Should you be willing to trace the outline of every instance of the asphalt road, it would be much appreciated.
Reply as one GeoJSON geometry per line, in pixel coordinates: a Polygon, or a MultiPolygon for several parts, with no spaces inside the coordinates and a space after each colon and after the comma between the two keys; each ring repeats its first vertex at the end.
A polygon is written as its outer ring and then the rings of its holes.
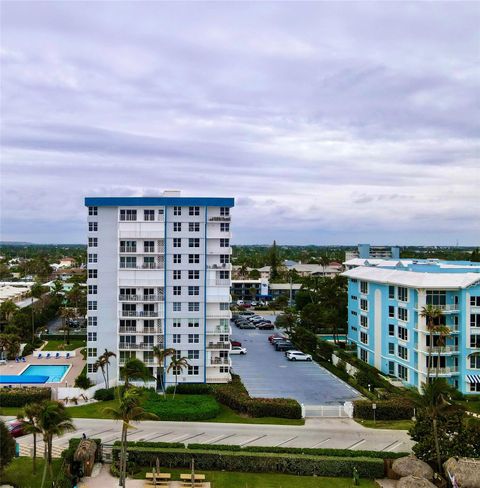
{"type": "Polygon", "coordinates": [[[342,405],[346,401],[361,397],[357,391],[324,368],[313,362],[298,362],[288,361],[283,352],[277,352],[269,342],[267,337],[278,331],[264,331],[248,329],[240,329],[232,323],[232,339],[240,341],[247,350],[247,355],[231,355],[233,371],[240,375],[251,396],[256,397],[276,397],[293,398],[307,406],[322,405],[342,405]]]}

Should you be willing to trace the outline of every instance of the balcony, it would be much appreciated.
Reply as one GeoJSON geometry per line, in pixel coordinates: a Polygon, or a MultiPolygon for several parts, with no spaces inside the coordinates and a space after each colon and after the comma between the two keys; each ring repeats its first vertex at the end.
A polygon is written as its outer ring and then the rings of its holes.
{"type": "Polygon", "coordinates": [[[230,363],[230,359],[228,358],[224,358],[216,357],[210,359],[210,365],[212,366],[229,365],[230,363]]]}
{"type": "Polygon", "coordinates": [[[231,216],[213,216],[208,219],[209,222],[230,222],[231,220],[231,216]]]}
{"type": "Polygon", "coordinates": [[[122,317],[159,317],[159,311],[128,311],[122,310],[120,311],[119,312],[119,316],[122,317]]]}
{"type": "Polygon", "coordinates": [[[137,252],[137,248],[132,246],[120,246],[120,253],[135,253],[137,252]]]}
{"type": "Polygon", "coordinates": [[[218,343],[209,342],[207,346],[206,345],[207,350],[230,350],[230,343],[228,342],[216,342],[218,343]]]}
{"type": "Polygon", "coordinates": [[[223,310],[217,310],[219,311],[209,312],[207,310],[206,318],[209,319],[220,319],[224,318],[225,319],[229,319],[231,318],[231,314],[230,310],[226,310],[222,311],[223,310]]]}
{"type": "Polygon", "coordinates": [[[229,326],[226,327],[218,326],[212,329],[207,329],[206,334],[209,335],[227,334],[231,334],[231,327],[229,326]]]}
{"type": "Polygon", "coordinates": [[[230,287],[231,283],[231,280],[229,279],[225,279],[215,278],[217,279],[209,280],[208,279],[207,285],[210,286],[226,286],[230,287]]]}
{"type": "Polygon", "coordinates": [[[217,264],[211,264],[207,265],[207,269],[222,270],[231,270],[232,268],[232,264],[230,263],[219,263],[217,264]]]}
{"type": "Polygon", "coordinates": [[[119,332],[120,334],[124,333],[129,334],[163,334],[163,329],[160,327],[144,327],[143,329],[139,328],[131,327],[119,327],[119,332]]]}
{"type": "MultiPolygon", "coordinates": [[[[446,313],[451,312],[459,312],[460,308],[460,304],[446,304],[444,305],[433,305],[434,307],[439,309],[446,313]]],[[[419,311],[426,305],[419,306],[418,303],[415,303],[415,309],[419,311]]]]}
{"type": "MultiPolygon", "coordinates": [[[[447,375],[456,374],[459,372],[458,367],[454,366],[450,367],[442,367],[438,369],[438,375],[442,375],[443,376],[447,375]]],[[[434,366],[431,371],[431,373],[434,377],[437,373],[437,370],[434,366]]]]}
{"type": "Polygon", "coordinates": [[[161,295],[119,295],[119,301],[141,302],[163,302],[165,296],[161,295]]]}
{"type": "Polygon", "coordinates": [[[146,263],[139,265],[133,265],[122,263],[120,263],[119,268],[123,270],[164,270],[165,268],[165,264],[163,263],[146,263]]]}
{"type": "MultiPolygon", "coordinates": [[[[449,329],[450,330],[450,334],[457,334],[459,331],[459,325],[446,325],[449,329]]],[[[419,328],[419,324],[417,323],[414,328],[415,331],[424,333],[429,334],[429,332],[427,328],[426,327],[422,329],[419,328]]],[[[439,334],[435,334],[433,335],[437,335],[439,334]]]]}
{"type": "Polygon", "coordinates": [[[162,345],[163,347],[163,341],[161,344],[160,342],[153,344],[155,343],[138,343],[124,342],[120,342],[119,345],[119,349],[124,350],[148,350],[152,349],[155,345],[158,346],[162,345]]]}
{"type": "MultiPolygon", "coordinates": [[[[433,355],[434,354],[454,354],[458,353],[459,347],[457,346],[433,346],[431,350],[433,355]]],[[[429,347],[425,345],[426,346],[421,346],[420,348],[418,344],[415,346],[415,350],[421,352],[425,354],[429,354],[429,347]]]]}

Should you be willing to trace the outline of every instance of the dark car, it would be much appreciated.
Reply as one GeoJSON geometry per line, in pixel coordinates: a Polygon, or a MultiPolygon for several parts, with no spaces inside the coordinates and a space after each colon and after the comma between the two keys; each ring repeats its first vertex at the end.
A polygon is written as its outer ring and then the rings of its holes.
{"type": "Polygon", "coordinates": [[[272,323],[264,322],[259,324],[258,323],[257,328],[260,330],[272,330],[274,329],[274,325],[272,323]]]}
{"type": "Polygon", "coordinates": [[[284,342],[289,339],[286,338],[288,337],[282,336],[277,336],[279,337],[275,337],[271,340],[271,344],[274,346],[275,346],[277,342],[284,342]]]}
{"type": "Polygon", "coordinates": [[[294,349],[294,348],[293,344],[289,341],[279,341],[275,343],[275,350],[278,351],[286,351],[294,349]]]}
{"type": "Polygon", "coordinates": [[[242,347],[242,343],[238,341],[232,340],[230,340],[232,346],[235,346],[242,347]]]}
{"type": "Polygon", "coordinates": [[[268,337],[268,340],[271,344],[274,339],[279,338],[286,339],[286,337],[280,334],[276,333],[277,334],[274,334],[268,337]]]}
{"type": "Polygon", "coordinates": [[[21,436],[26,435],[24,424],[24,422],[17,420],[15,420],[10,422],[6,425],[9,432],[11,436],[15,438],[21,436]]]}
{"type": "Polygon", "coordinates": [[[241,323],[237,326],[241,329],[254,329],[256,328],[255,325],[252,324],[248,322],[244,323],[241,323]]]}

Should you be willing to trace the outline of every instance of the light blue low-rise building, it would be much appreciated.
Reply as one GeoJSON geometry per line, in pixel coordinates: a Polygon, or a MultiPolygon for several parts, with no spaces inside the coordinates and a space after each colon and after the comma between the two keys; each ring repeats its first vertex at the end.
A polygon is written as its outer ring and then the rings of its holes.
{"type": "Polygon", "coordinates": [[[480,263],[460,262],[450,262],[435,260],[362,260],[357,259],[343,275],[349,278],[348,293],[348,341],[357,345],[357,357],[386,374],[399,378],[407,385],[419,387],[426,382],[430,338],[427,328],[426,318],[422,315],[422,309],[430,303],[443,311],[438,323],[448,326],[449,334],[445,339],[438,334],[433,334],[431,375],[444,377],[452,385],[465,394],[480,394],[480,263]]]}

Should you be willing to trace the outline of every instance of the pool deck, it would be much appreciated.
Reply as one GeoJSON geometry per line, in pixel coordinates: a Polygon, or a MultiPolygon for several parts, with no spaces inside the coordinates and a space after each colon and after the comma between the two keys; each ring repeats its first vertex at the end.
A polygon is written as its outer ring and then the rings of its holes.
{"type": "MultiPolygon", "coordinates": [[[[30,365],[40,365],[44,366],[49,365],[69,365],[73,366],[69,370],[61,383],[52,383],[34,384],[22,383],[21,386],[48,386],[54,388],[61,386],[73,386],[75,380],[82,370],[85,364],[85,360],[80,352],[82,348],[77,348],[75,356],[68,359],[64,358],[65,357],[56,359],[52,357],[48,359],[43,358],[39,359],[32,355],[26,356],[26,362],[22,362],[18,363],[13,360],[9,360],[6,364],[0,365],[0,375],[18,375],[30,365]]],[[[2,384],[3,388],[8,384],[2,384]]],[[[16,386],[13,382],[11,386],[16,386]]]]}

